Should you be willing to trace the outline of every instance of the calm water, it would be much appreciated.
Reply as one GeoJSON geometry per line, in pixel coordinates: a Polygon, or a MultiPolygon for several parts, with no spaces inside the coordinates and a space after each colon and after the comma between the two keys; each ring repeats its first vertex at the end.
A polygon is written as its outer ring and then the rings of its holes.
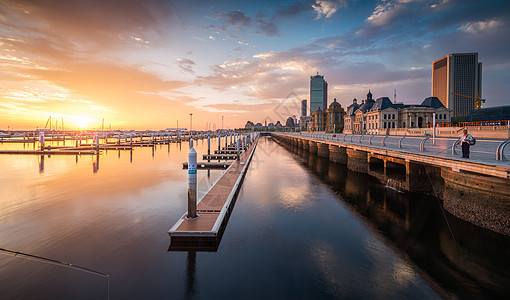
{"type": "MultiPolygon", "coordinates": [[[[375,298],[383,299],[504,298],[510,290],[510,239],[475,227],[446,214],[456,241],[448,230],[436,198],[398,193],[375,182],[368,176],[348,171],[344,167],[301,153],[292,153],[268,138],[261,138],[222,240],[217,252],[169,252],[168,230],[186,210],[187,175],[181,164],[187,158],[188,144],[145,148],[137,148],[133,151],[111,151],[99,157],[91,156],[55,156],[43,158],[34,156],[0,156],[0,247],[53,258],[107,273],[111,276],[110,299],[282,299],[375,298]]],[[[104,278],[66,268],[0,254],[0,299],[107,299],[107,283],[104,278]]],[[[199,192],[204,193],[223,171],[199,171],[199,192]]],[[[206,153],[207,141],[197,141],[198,155],[206,153]]]]}

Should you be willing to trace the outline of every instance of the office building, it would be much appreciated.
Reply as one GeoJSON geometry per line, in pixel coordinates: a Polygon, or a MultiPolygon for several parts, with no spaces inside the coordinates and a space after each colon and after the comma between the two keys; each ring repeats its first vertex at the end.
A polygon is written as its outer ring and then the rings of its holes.
{"type": "Polygon", "coordinates": [[[310,77],[310,116],[315,110],[316,112],[319,108],[324,112],[327,108],[327,92],[328,88],[327,83],[324,79],[324,76],[320,75],[318,74],[310,77]]]}
{"type": "Polygon", "coordinates": [[[463,117],[468,116],[470,112],[476,108],[482,107],[475,107],[475,99],[481,97],[482,91],[482,63],[478,61],[478,53],[454,53],[445,56],[437,60],[432,63],[432,97],[437,97],[443,104],[448,109],[452,110],[452,117],[463,117]]]}
{"type": "Polygon", "coordinates": [[[306,116],[307,116],[307,100],[302,100],[301,103],[301,117],[306,116]]]}

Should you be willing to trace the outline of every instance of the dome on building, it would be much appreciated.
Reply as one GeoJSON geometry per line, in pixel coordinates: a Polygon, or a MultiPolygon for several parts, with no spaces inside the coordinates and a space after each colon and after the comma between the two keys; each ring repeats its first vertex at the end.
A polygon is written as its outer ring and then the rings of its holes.
{"type": "Polygon", "coordinates": [[[330,105],[328,109],[340,109],[342,108],[340,103],[338,103],[336,98],[334,98],[334,100],[330,105]]]}

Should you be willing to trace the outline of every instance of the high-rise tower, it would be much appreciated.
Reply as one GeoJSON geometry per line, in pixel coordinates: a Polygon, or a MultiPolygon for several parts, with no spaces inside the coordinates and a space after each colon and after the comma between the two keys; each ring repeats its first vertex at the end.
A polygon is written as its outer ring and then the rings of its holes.
{"type": "Polygon", "coordinates": [[[324,80],[324,76],[320,75],[318,74],[310,77],[310,116],[315,110],[316,112],[319,108],[324,111],[327,107],[327,81],[324,80]]]}
{"type": "Polygon", "coordinates": [[[445,56],[437,60],[432,63],[432,96],[438,98],[446,108],[453,110],[452,117],[463,117],[468,115],[471,110],[475,109],[475,98],[480,98],[482,90],[482,63],[478,61],[478,53],[454,53],[445,56]]]}
{"type": "Polygon", "coordinates": [[[307,100],[305,99],[301,101],[301,116],[307,116],[307,100]]]}

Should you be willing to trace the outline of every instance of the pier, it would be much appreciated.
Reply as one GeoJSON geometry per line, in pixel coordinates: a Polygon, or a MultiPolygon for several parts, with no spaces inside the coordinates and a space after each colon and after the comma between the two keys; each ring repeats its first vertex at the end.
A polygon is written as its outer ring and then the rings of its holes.
{"type": "MultiPolygon", "coordinates": [[[[254,138],[252,143],[247,146],[240,154],[238,158],[228,167],[220,178],[214,183],[203,197],[198,201],[196,209],[199,218],[187,218],[187,212],[175,223],[169,231],[171,241],[170,250],[187,250],[191,249],[200,250],[213,250],[217,248],[229,217],[232,210],[243,179],[252,157],[258,141],[259,137],[253,134],[254,138]]],[[[236,147],[228,146],[223,149],[234,148],[236,147]]]]}
{"type": "Polygon", "coordinates": [[[319,133],[272,133],[274,140],[287,147],[309,152],[328,159],[333,162],[345,164],[350,170],[366,173],[376,178],[382,183],[402,191],[418,192],[435,196],[443,200],[445,209],[459,218],[484,228],[506,235],[510,235],[510,164],[505,157],[506,146],[510,143],[506,140],[478,140],[476,146],[471,147],[471,159],[460,158],[459,150],[460,146],[455,146],[458,139],[419,137],[333,134],[319,133]]]}

